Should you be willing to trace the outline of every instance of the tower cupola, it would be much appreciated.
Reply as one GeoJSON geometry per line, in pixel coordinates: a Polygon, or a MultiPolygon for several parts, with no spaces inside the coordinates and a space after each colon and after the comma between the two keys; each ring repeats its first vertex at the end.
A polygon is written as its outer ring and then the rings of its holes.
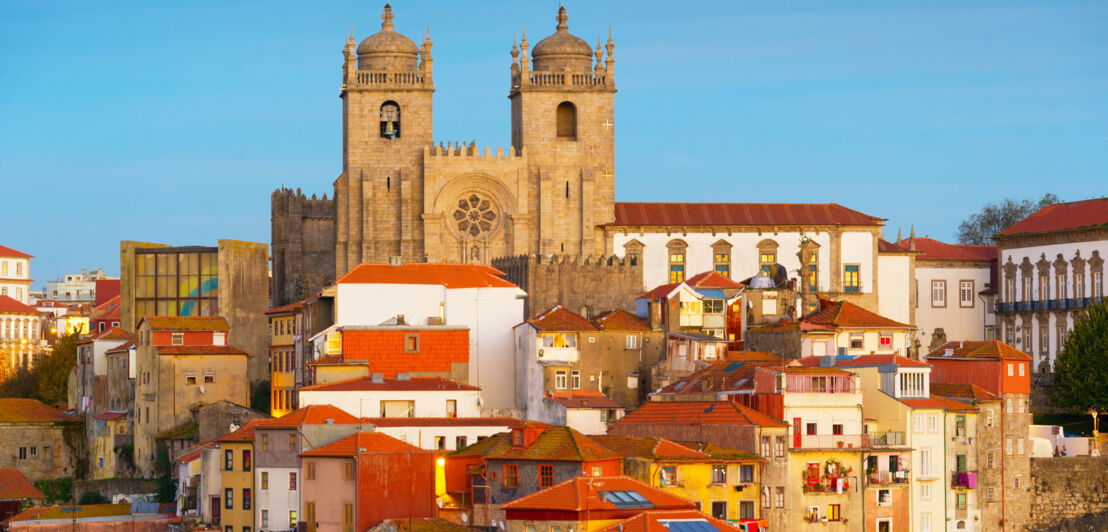
{"type": "Polygon", "coordinates": [[[366,38],[357,47],[357,70],[413,71],[418,69],[420,48],[410,39],[394,30],[393,17],[391,6],[386,3],[382,17],[381,31],[366,38]]]}
{"type": "Polygon", "coordinates": [[[567,24],[568,18],[565,7],[560,7],[556,18],[558,22],[555,33],[539,41],[532,49],[532,57],[535,71],[565,71],[586,72],[592,69],[593,50],[586,41],[570,33],[567,24]]]}

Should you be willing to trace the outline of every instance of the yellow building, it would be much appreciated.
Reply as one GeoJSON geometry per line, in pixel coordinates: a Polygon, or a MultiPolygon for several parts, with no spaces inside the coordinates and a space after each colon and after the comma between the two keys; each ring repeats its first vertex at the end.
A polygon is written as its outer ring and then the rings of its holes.
{"type": "Polygon", "coordinates": [[[627,476],[672,494],[694,501],[707,514],[718,519],[733,521],[757,520],[761,518],[758,502],[761,482],[762,457],[744,451],[719,447],[711,444],[692,444],[688,446],[659,438],[642,438],[618,436],[592,436],[594,440],[624,457],[624,471],[627,476]]]}
{"type": "Polygon", "coordinates": [[[253,510],[256,496],[254,485],[254,428],[262,419],[254,419],[235,431],[217,438],[218,446],[221,492],[220,499],[220,524],[225,532],[251,532],[255,530],[253,510]]]}
{"type": "Polygon", "coordinates": [[[128,416],[126,412],[118,411],[108,411],[94,416],[95,432],[92,442],[90,477],[94,480],[123,477],[122,471],[117,471],[117,458],[116,449],[131,442],[128,416]]]}
{"type": "Polygon", "coordinates": [[[279,417],[297,409],[296,390],[303,381],[303,365],[301,344],[302,332],[303,305],[300,301],[272,309],[266,313],[269,320],[269,344],[271,395],[270,413],[275,417],[279,417]]]}

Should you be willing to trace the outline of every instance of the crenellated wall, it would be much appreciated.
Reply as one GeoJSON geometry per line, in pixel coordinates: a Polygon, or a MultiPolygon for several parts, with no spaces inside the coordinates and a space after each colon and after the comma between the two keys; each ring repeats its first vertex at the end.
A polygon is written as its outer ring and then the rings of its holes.
{"type": "Polygon", "coordinates": [[[582,257],[563,255],[541,255],[530,254],[497,258],[492,261],[492,266],[506,273],[506,278],[527,292],[528,298],[525,307],[525,314],[529,319],[558,304],[579,313],[584,306],[590,308],[590,314],[606,310],[621,308],[633,313],[635,309],[635,300],[641,294],[642,274],[641,263],[625,260],[616,256],[606,255],[582,257]]]}
{"type": "Polygon", "coordinates": [[[313,194],[310,198],[300,191],[282,187],[271,194],[272,306],[276,307],[306,298],[333,281],[335,272],[334,238],[335,234],[335,204],[324,194],[320,199],[313,194]]]}

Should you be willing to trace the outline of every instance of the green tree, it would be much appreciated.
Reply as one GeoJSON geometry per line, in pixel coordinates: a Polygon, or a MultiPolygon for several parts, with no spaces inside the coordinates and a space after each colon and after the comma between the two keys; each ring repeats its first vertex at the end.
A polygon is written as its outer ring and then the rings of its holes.
{"type": "Polygon", "coordinates": [[[77,362],[77,342],[79,338],[77,333],[60,338],[49,355],[39,359],[35,367],[35,388],[34,397],[46,404],[52,405],[66,402],[68,394],[68,382],[69,376],[77,362]]]}
{"type": "Polygon", "coordinates": [[[10,375],[0,383],[0,397],[19,398],[27,398],[34,397],[36,381],[36,376],[34,371],[19,367],[15,372],[10,375]]]}
{"type": "Polygon", "coordinates": [[[85,491],[78,500],[78,504],[82,505],[103,504],[107,504],[111,503],[111,500],[97,491],[85,491]]]}
{"type": "Polygon", "coordinates": [[[269,381],[262,381],[253,392],[251,402],[251,408],[256,411],[270,414],[271,385],[269,381]]]}
{"type": "Polygon", "coordinates": [[[1108,412],[1108,368],[1108,301],[1101,301],[1088,307],[1085,313],[1075,324],[1073,329],[1068,335],[1062,351],[1055,362],[1052,400],[1055,406],[1068,409],[1075,413],[1093,415],[1095,432],[1096,428],[1096,414],[1108,412]]]}
{"type": "Polygon", "coordinates": [[[959,225],[957,236],[959,242],[963,244],[989,245],[993,244],[993,236],[1020,221],[1041,208],[1061,201],[1056,195],[1048,193],[1036,202],[1026,199],[1018,201],[1010,198],[1006,198],[998,204],[985,204],[979,212],[971,215],[959,225]]]}

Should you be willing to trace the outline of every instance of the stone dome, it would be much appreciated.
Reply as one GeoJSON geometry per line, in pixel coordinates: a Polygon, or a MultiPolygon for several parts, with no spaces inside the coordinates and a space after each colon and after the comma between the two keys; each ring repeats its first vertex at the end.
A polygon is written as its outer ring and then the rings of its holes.
{"type": "Polygon", "coordinates": [[[592,66],[593,50],[586,41],[570,33],[567,24],[568,19],[565,8],[561,7],[558,11],[556,32],[538,42],[531,50],[535,71],[557,71],[561,70],[584,71],[590,70],[592,66]]]}
{"type": "Polygon", "coordinates": [[[394,30],[392,9],[390,5],[386,3],[382,17],[381,31],[364,39],[357,47],[358,70],[416,70],[418,66],[418,57],[421,49],[410,39],[394,30]]]}

